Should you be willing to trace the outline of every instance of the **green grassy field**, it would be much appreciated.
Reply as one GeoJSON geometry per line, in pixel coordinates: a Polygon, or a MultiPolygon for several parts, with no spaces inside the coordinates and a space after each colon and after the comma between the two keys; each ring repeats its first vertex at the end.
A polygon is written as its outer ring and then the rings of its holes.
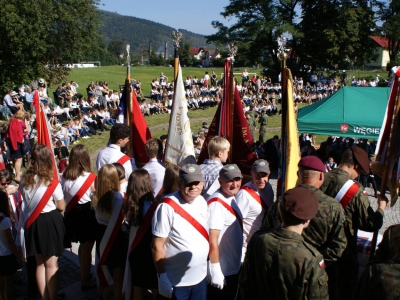
{"type": "MultiPolygon", "coordinates": [[[[126,76],[126,66],[106,66],[108,67],[81,69],[73,69],[67,81],[73,80],[79,84],[78,92],[86,96],[86,88],[90,81],[108,81],[110,89],[119,89],[119,85],[124,83],[126,76]]],[[[152,79],[158,78],[162,71],[171,81],[173,77],[173,68],[165,67],[139,66],[135,66],[131,68],[131,77],[142,82],[143,95],[148,96],[150,92],[150,83],[152,79]]],[[[159,138],[162,135],[168,133],[169,114],[161,114],[145,118],[153,137],[159,138]]],[[[192,132],[197,133],[201,126],[201,122],[206,121],[209,125],[215,113],[216,108],[211,108],[206,110],[189,111],[189,118],[192,120],[191,127],[192,132]]],[[[96,136],[86,140],[80,140],[79,143],[83,143],[89,148],[89,152],[94,156],[93,161],[94,163],[96,151],[107,144],[109,133],[105,132],[100,136],[96,136]]],[[[210,74],[214,70],[217,74],[219,79],[223,69],[221,68],[186,68],[182,68],[183,78],[190,76],[195,76],[202,78],[207,70],[210,74]]],[[[280,115],[269,117],[268,127],[271,130],[266,133],[267,140],[275,135],[281,136],[279,128],[281,123],[280,115]]],[[[366,77],[374,77],[379,73],[381,78],[387,78],[388,73],[377,70],[368,71],[358,70],[347,70],[347,76],[366,77]]],[[[255,69],[247,68],[249,73],[261,74],[261,69],[255,69]]],[[[326,140],[327,136],[317,136],[317,145],[326,140]]],[[[233,72],[241,74],[242,68],[235,68],[233,72]]],[[[240,82],[241,78],[240,75],[234,75],[240,82]]],[[[299,107],[305,106],[305,104],[300,104],[299,107]]]]}

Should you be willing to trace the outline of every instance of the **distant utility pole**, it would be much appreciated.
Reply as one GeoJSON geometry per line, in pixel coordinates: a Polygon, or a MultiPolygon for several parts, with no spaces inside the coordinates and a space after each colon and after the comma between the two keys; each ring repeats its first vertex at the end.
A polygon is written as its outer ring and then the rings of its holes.
{"type": "Polygon", "coordinates": [[[169,43],[165,42],[164,56],[164,60],[168,60],[167,59],[168,55],[167,57],[168,44],[169,43]]]}
{"type": "Polygon", "coordinates": [[[149,41],[149,59],[151,55],[151,49],[152,51],[151,46],[152,48],[152,43],[153,42],[149,41]]]}

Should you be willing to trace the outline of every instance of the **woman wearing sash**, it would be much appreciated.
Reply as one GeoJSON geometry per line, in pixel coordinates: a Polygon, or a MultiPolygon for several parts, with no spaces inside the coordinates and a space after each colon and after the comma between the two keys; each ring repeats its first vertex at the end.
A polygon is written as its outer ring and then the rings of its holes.
{"type": "Polygon", "coordinates": [[[151,222],[154,212],[157,206],[154,198],[150,175],[145,169],[139,169],[131,173],[128,183],[126,198],[124,205],[125,218],[131,227],[130,232],[129,245],[127,259],[127,263],[125,271],[125,294],[127,300],[133,299],[138,300],[144,300],[145,296],[146,290],[150,289],[152,292],[152,299],[156,299],[158,286],[158,282],[157,273],[153,261],[150,247],[152,239],[151,222]],[[131,285],[133,285],[133,296],[131,293],[131,285]]]}
{"type": "Polygon", "coordinates": [[[97,285],[91,277],[90,272],[91,262],[92,258],[91,253],[96,237],[96,228],[97,224],[94,211],[91,205],[91,196],[95,189],[95,182],[96,176],[91,172],[90,157],[87,149],[85,145],[80,144],[73,147],[71,151],[69,163],[61,178],[61,182],[67,206],[65,212],[66,228],[72,242],[80,242],[78,254],[81,272],[81,289],[84,291],[97,285]]]}
{"type": "Polygon", "coordinates": [[[129,237],[129,233],[124,222],[123,207],[123,195],[119,192],[120,186],[117,170],[112,164],[106,164],[100,169],[94,198],[97,202],[96,213],[97,224],[96,243],[96,272],[98,283],[103,292],[103,299],[108,299],[110,288],[113,284],[114,298],[118,300],[122,299],[122,287],[129,237]]]}
{"type": "Polygon", "coordinates": [[[21,184],[20,189],[22,194],[23,200],[24,211],[26,218],[24,229],[25,245],[26,256],[35,256],[37,265],[36,270],[36,278],[39,290],[43,299],[57,299],[58,283],[58,257],[64,249],[63,242],[65,231],[63,220],[61,213],[65,207],[63,192],[60,184],[58,178],[54,178],[52,154],[46,145],[37,144],[32,148],[31,155],[31,163],[28,169],[21,179],[21,184]]]}

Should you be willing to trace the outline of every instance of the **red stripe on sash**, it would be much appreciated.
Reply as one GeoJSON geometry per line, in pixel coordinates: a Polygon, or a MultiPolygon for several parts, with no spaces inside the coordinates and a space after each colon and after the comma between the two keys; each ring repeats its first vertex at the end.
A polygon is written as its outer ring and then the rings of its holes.
{"type": "Polygon", "coordinates": [[[115,225],[111,234],[108,242],[97,266],[97,271],[99,278],[101,287],[105,287],[109,286],[108,282],[107,281],[101,268],[102,268],[108,257],[109,253],[116,238],[122,225],[122,222],[124,218],[123,210],[123,206],[122,204],[120,212],[115,225]]]}
{"type": "Polygon", "coordinates": [[[130,160],[130,157],[126,155],[123,155],[122,157],[118,159],[116,163],[118,163],[122,165],[123,165],[128,161],[130,160]]]}
{"type": "Polygon", "coordinates": [[[57,178],[53,178],[50,184],[47,188],[45,193],[43,195],[39,202],[29,217],[27,218],[25,226],[25,230],[27,230],[37,218],[41,213],[53,194],[59,182],[57,178]]]}
{"type": "Polygon", "coordinates": [[[207,230],[196,220],[178,204],[173,200],[170,198],[166,198],[161,202],[164,203],[169,204],[175,211],[177,213],[191,224],[207,241],[208,242],[209,240],[209,236],[207,230]]]}
{"type": "Polygon", "coordinates": [[[217,202],[223,205],[229,212],[235,216],[239,223],[241,227],[241,228],[243,232],[243,222],[241,217],[237,211],[233,209],[233,208],[221,199],[217,198],[213,198],[207,201],[207,205],[209,205],[214,202],[217,202]]]}
{"type": "Polygon", "coordinates": [[[133,251],[140,242],[142,240],[151,224],[152,218],[155,211],[158,205],[158,203],[154,202],[150,207],[146,213],[142,221],[142,224],[140,224],[135,236],[134,240],[132,242],[128,255],[133,251]]]}
{"type": "Polygon", "coordinates": [[[157,196],[162,194],[163,190],[163,188],[161,188],[157,194],[157,196]]]}
{"type": "Polygon", "coordinates": [[[340,201],[341,206],[342,204],[343,209],[345,209],[350,201],[358,190],[359,188],[358,184],[354,183],[347,191],[340,201]]]}
{"type": "Polygon", "coordinates": [[[268,211],[269,209],[268,205],[261,199],[260,195],[255,192],[254,190],[247,186],[242,186],[244,187],[240,188],[248,192],[262,207],[265,211],[268,211]]]}
{"type": "Polygon", "coordinates": [[[79,201],[87,191],[95,180],[96,179],[96,175],[92,173],[90,173],[88,177],[85,181],[84,183],[77,192],[72,198],[68,204],[65,210],[65,214],[67,214],[79,201]]]}

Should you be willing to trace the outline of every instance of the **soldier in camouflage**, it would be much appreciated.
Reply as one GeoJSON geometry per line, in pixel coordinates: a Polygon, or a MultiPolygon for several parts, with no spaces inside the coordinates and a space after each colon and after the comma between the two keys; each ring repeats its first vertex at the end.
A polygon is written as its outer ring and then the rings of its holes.
{"type": "Polygon", "coordinates": [[[378,208],[375,212],[370,205],[368,197],[364,193],[363,186],[353,180],[359,176],[363,170],[369,174],[369,159],[365,151],[358,147],[354,146],[344,152],[339,167],[325,174],[324,182],[320,189],[327,195],[334,198],[339,201],[344,210],[345,218],[345,232],[347,240],[347,246],[339,263],[339,287],[340,299],[353,299],[354,292],[357,284],[358,274],[357,230],[360,229],[364,231],[371,232],[379,230],[383,223],[384,211],[388,201],[382,196],[378,196],[378,208]]]}
{"type": "Polygon", "coordinates": [[[390,227],[386,230],[381,243],[375,257],[376,260],[369,263],[361,276],[356,290],[355,299],[364,299],[368,300],[383,299],[400,299],[400,224],[398,224],[390,227]]]}
{"type": "Polygon", "coordinates": [[[245,114],[246,119],[250,129],[253,140],[253,142],[256,142],[255,137],[255,132],[257,124],[255,119],[251,111],[246,111],[245,114]]]}
{"type": "MultiPolygon", "coordinates": [[[[299,161],[298,165],[299,169],[298,174],[298,187],[302,187],[314,192],[318,200],[319,205],[318,212],[314,218],[310,221],[310,225],[303,231],[303,237],[305,241],[313,246],[323,255],[329,280],[328,281],[329,299],[338,299],[338,261],[346,247],[347,242],[344,232],[344,216],[341,205],[334,199],[324,194],[319,188],[324,181],[324,173],[325,169],[324,165],[320,159],[314,156],[306,156],[299,161]]],[[[281,226],[282,221],[279,215],[278,210],[281,201],[279,198],[265,215],[261,229],[272,229],[281,226]]]]}
{"type": "Polygon", "coordinates": [[[260,124],[259,139],[260,143],[263,144],[266,140],[265,141],[265,136],[267,128],[268,121],[268,117],[266,114],[266,110],[264,107],[261,111],[261,114],[259,118],[258,123],[260,124]]]}
{"type": "Polygon", "coordinates": [[[279,209],[283,222],[282,227],[271,231],[261,230],[255,233],[250,241],[239,279],[239,287],[242,299],[246,300],[269,299],[328,299],[327,282],[323,257],[316,249],[304,241],[302,234],[303,229],[307,227],[318,211],[318,201],[314,192],[303,187],[296,187],[283,194],[279,209]]]}

